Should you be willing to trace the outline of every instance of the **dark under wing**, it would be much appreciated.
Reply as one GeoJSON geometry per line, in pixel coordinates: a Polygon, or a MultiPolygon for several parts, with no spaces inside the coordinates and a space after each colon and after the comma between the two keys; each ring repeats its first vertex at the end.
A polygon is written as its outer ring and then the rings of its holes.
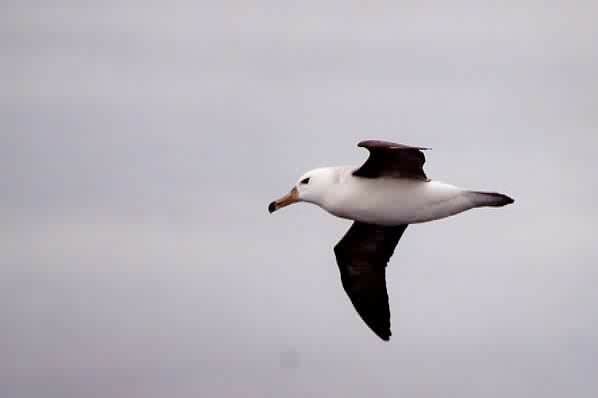
{"type": "Polygon", "coordinates": [[[369,178],[385,177],[402,178],[407,178],[427,181],[428,179],[423,169],[425,161],[425,156],[422,151],[428,149],[423,147],[414,147],[390,142],[373,140],[359,142],[358,146],[363,147],[369,150],[370,154],[367,160],[360,168],[353,172],[354,176],[369,178]]]}
{"type": "Polygon", "coordinates": [[[358,313],[372,331],[382,339],[386,341],[391,337],[390,322],[390,312],[385,277],[385,268],[399,240],[407,227],[407,225],[390,226],[382,226],[363,223],[356,221],[334,248],[343,287],[358,313]]]}

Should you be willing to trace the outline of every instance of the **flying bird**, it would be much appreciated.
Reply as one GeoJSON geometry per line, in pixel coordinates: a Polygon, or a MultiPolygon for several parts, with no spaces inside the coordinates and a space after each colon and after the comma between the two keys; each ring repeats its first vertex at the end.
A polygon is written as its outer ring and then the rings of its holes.
{"type": "Polygon", "coordinates": [[[478,207],[500,207],[513,203],[513,199],[502,193],[474,191],[428,179],[423,169],[425,158],[423,151],[430,148],[417,147],[377,140],[365,140],[357,145],[369,150],[369,156],[364,164],[357,168],[346,166],[317,168],[304,174],[288,194],[270,203],[268,209],[270,213],[296,202],[308,202],[316,205],[335,216],[355,221],[344,236],[333,248],[339,269],[342,285],[357,312],[370,329],[383,340],[388,341],[391,335],[390,322],[390,312],[385,277],[385,270],[398,242],[409,224],[423,223],[444,218],[478,207]]]}

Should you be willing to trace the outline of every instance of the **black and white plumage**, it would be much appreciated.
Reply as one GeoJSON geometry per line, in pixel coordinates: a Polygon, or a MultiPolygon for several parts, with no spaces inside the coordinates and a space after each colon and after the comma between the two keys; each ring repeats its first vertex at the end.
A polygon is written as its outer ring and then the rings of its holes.
{"type": "Polygon", "coordinates": [[[304,174],[288,194],[269,205],[269,211],[273,212],[292,203],[305,202],[316,204],[333,215],[355,221],[334,249],[343,287],[359,315],[375,334],[385,341],[391,336],[389,307],[385,276],[387,265],[401,237],[409,224],[422,223],[447,217],[477,207],[498,207],[513,203],[513,199],[503,194],[468,190],[428,179],[423,169],[425,158],[423,151],[428,148],[410,146],[377,140],[362,141],[357,145],[368,149],[371,154],[361,167],[329,167],[316,169],[304,174]]]}

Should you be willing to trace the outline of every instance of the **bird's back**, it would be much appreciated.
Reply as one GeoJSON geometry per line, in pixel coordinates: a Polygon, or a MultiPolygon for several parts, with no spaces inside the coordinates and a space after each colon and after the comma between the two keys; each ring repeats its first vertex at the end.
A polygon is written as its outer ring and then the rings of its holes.
{"type": "Polygon", "coordinates": [[[446,217],[474,207],[474,203],[465,195],[466,191],[455,186],[436,181],[424,181],[411,179],[393,178],[366,178],[353,176],[349,171],[341,170],[341,177],[326,201],[325,209],[337,216],[363,222],[381,225],[394,225],[418,223],[429,221],[446,217]]]}

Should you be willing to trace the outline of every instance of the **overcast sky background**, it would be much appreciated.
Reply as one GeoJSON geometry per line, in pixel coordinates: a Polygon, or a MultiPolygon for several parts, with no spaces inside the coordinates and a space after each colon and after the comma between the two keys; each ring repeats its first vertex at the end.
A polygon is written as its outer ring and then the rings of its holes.
{"type": "Polygon", "coordinates": [[[490,7],[479,2],[299,1],[152,2],[128,0],[94,2],[5,0],[0,15],[0,339],[0,396],[9,398],[100,397],[334,396],[355,397],[595,397],[598,393],[598,251],[596,247],[598,144],[598,4],[594,1],[508,1],[490,7]],[[367,153],[354,145],[367,137],[433,147],[425,169],[430,177],[466,187],[504,192],[517,199],[512,207],[476,210],[442,221],[408,228],[387,271],[394,337],[384,344],[361,322],[342,289],[332,248],[350,224],[309,205],[297,205],[269,217],[266,204],[288,190],[303,171],[320,166],[362,163],[367,153]]]}

